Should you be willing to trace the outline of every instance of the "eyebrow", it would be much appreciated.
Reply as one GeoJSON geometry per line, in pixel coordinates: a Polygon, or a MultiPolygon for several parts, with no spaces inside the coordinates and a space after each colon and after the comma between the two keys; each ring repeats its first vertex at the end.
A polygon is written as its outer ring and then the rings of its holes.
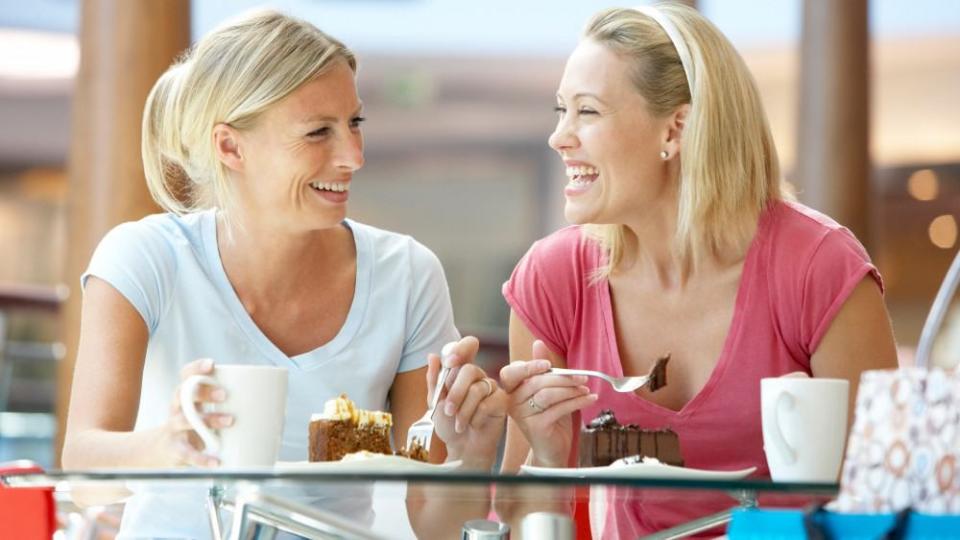
{"type": "MultiPolygon", "coordinates": [[[[587,92],[580,92],[572,96],[574,100],[585,97],[593,98],[602,103],[605,104],[607,103],[604,100],[596,94],[591,93],[587,92]]],[[[562,99],[562,96],[558,93],[556,96],[557,98],[562,99]]]]}
{"type": "MultiPolygon", "coordinates": [[[[327,122],[335,122],[339,119],[333,116],[322,114],[316,114],[300,120],[300,123],[327,122]]],[[[351,116],[352,118],[361,114],[363,109],[363,104],[361,103],[353,113],[351,116]]]]}

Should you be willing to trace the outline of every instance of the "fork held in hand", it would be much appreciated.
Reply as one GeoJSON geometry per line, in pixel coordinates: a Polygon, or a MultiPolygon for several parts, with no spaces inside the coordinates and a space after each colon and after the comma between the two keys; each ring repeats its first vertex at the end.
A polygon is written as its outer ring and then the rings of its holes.
{"type": "Polygon", "coordinates": [[[666,371],[666,366],[670,358],[670,353],[658,358],[648,374],[643,376],[613,377],[598,371],[577,369],[551,368],[550,373],[565,375],[583,375],[597,377],[606,380],[618,392],[631,392],[648,385],[651,392],[658,390],[667,384],[666,371]]]}
{"type": "Polygon", "coordinates": [[[429,408],[423,416],[411,425],[408,431],[406,445],[405,449],[410,450],[414,442],[419,443],[420,446],[429,451],[434,431],[434,423],[432,419],[439,401],[440,395],[445,383],[450,368],[443,367],[439,373],[434,393],[429,408]]]}

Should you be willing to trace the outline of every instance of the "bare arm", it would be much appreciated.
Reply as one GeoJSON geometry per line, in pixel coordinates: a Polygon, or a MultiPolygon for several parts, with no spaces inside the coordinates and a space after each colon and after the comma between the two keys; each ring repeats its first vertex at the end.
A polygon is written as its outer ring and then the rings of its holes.
{"type": "Polygon", "coordinates": [[[859,379],[863,371],[873,369],[889,369],[897,367],[896,347],[889,317],[879,287],[871,277],[867,276],[859,283],[836,316],[811,359],[811,366],[814,377],[847,379],[850,385],[848,416],[848,431],[851,425],[859,379]]]}
{"type": "MultiPolygon", "coordinates": [[[[537,340],[523,322],[511,311],[509,337],[511,364],[501,371],[501,382],[510,397],[511,405],[504,456],[501,468],[502,473],[517,473],[523,463],[542,466],[564,467],[569,463],[573,436],[572,413],[591,403],[596,399],[583,384],[585,378],[543,375],[551,367],[566,367],[565,359],[554,353],[537,340]],[[535,399],[544,408],[542,412],[530,411],[528,399],[535,399]],[[539,451],[531,450],[530,437],[537,439],[539,451]],[[537,365],[544,360],[549,361],[547,366],[537,365]]],[[[574,494],[571,490],[552,488],[500,485],[496,493],[495,506],[498,515],[511,525],[512,530],[520,532],[522,518],[534,512],[571,513],[574,494]]]]}
{"type": "MultiPolygon", "coordinates": [[[[188,441],[186,424],[177,407],[167,425],[149,430],[133,432],[139,404],[141,383],[148,333],[146,325],[136,310],[117,290],[103,280],[91,276],[86,285],[82,308],[80,339],[68,414],[62,461],[64,468],[75,469],[106,467],[160,467],[188,463],[208,466],[217,462],[192,448],[188,441]]],[[[201,363],[194,362],[185,368],[185,374],[212,371],[212,364],[204,369],[201,363]]]]}
{"type": "MultiPolygon", "coordinates": [[[[462,460],[461,469],[489,472],[493,465],[506,414],[506,396],[486,375],[473,361],[479,348],[477,338],[465,337],[458,342],[453,357],[444,359],[444,364],[453,368],[447,378],[446,389],[434,415],[435,433],[430,452],[431,461],[462,460]]],[[[453,485],[410,483],[408,487],[407,508],[411,525],[419,538],[458,538],[463,524],[471,519],[486,519],[491,506],[489,486],[483,485],[453,485]]],[[[430,354],[428,368],[398,375],[391,390],[392,408],[404,415],[396,418],[395,428],[396,444],[404,444],[408,427],[426,411],[427,395],[445,390],[432,388],[440,369],[440,357],[430,354]]]]}
{"type": "MultiPolygon", "coordinates": [[[[508,473],[518,473],[521,465],[527,462],[530,451],[530,445],[526,438],[514,421],[509,419],[507,429],[507,434],[501,472],[508,473]]],[[[509,352],[511,362],[531,359],[531,352],[536,339],[532,333],[511,309],[509,328],[509,352]]],[[[553,367],[566,368],[566,359],[546,349],[546,359],[550,360],[553,367]]]]}

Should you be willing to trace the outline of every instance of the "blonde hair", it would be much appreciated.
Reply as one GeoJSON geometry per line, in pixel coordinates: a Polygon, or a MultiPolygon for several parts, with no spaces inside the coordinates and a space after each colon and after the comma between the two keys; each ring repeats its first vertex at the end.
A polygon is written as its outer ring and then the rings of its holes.
{"type": "MultiPolygon", "coordinates": [[[[719,30],[695,10],[684,5],[665,3],[654,8],[672,24],[689,51],[690,65],[683,64],[673,43],[658,22],[637,10],[620,8],[606,9],[596,14],[587,25],[582,38],[597,42],[631,62],[630,79],[649,105],[649,112],[658,117],[669,115],[685,104],[690,104],[681,140],[679,194],[674,250],[686,271],[694,268],[704,255],[744,246],[749,239],[762,211],[771,201],[792,197],[789,188],[781,178],[777,154],[755,82],[741,57],[719,30]],[[688,82],[684,67],[692,76],[688,82]]],[[[596,278],[603,279],[615,270],[623,255],[624,225],[591,224],[585,227],[586,234],[599,242],[605,254],[605,264],[597,270],[596,278]]]]}
{"type": "Polygon", "coordinates": [[[216,124],[224,123],[241,130],[252,127],[261,113],[305,83],[323,73],[337,60],[344,60],[356,72],[356,58],[346,46],[305,21],[272,11],[259,11],[229,22],[209,33],[159,78],[147,98],[142,121],[142,156],[148,187],[155,201],[167,211],[179,214],[215,207],[227,213],[234,204],[225,166],[217,159],[212,132],[216,124]]]}

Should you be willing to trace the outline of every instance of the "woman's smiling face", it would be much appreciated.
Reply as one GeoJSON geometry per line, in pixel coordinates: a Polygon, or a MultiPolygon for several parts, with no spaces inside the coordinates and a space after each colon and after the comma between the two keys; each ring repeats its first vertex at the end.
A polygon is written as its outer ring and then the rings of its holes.
{"type": "Polygon", "coordinates": [[[629,77],[632,67],[629,62],[593,40],[586,39],[581,42],[568,59],[557,94],[558,124],[549,141],[550,146],[558,152],[565,163],[568,180],[565,190],[565,217],[570,223],[621,224],[674,196],[675,192],[664,172],[664,162],[660,155],[667,132],[668,117],[657,118],[650,114],[645,100],[636,90],[629,77]]]}
{"type": "Polygon", "coordinates": [[[285,98],[264,111],[252,129],[239,132],[238,141],[244,164],[242,177],[238,191],[238,198],[245,212],[258,221],[266,218],[295,230],[311,230],[336,226],[345,218],[347,202],[353,173],[363,165],[362,106],[357,93],[354,73],[344,61],[337,61],[329,70],[303,85],[285,98]]]}

